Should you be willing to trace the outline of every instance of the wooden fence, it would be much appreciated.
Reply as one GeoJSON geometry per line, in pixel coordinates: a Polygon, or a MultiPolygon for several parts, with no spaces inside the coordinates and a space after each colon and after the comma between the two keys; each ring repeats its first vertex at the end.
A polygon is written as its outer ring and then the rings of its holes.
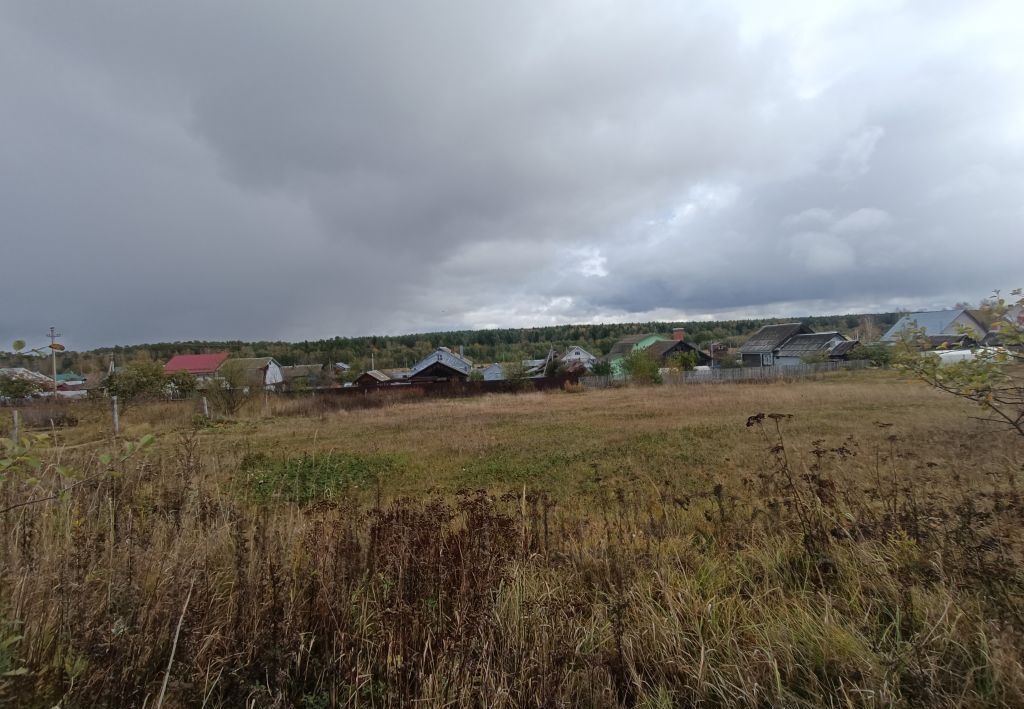
{"type": "MultiPolygon", "coordinates": [[[[855,360],[820,363],[763,367],[718,368],[707,370],[698,370],[676,373],[662,373],[663,384],[672,385],[714,383],[743,383],[784,380],[808,377],[824,373],[845,370],[858,370],[867,368],[871,363],[867,360],[855,360]]],[[[627,384],[631,381],[629,377],[587,376],[579,380],[586,388],[603,388],[627,384]]]]}

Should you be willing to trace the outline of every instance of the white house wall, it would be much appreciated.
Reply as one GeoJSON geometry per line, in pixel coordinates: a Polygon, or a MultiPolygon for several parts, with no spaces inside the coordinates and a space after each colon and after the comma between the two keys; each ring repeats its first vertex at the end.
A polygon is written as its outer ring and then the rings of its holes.
{"type": "Polygon", "coordinates": [[[269,388],[281,383],[284,381],[283,373],[279,364],[275,361],[271,361],[267,367],[265,375],[265,385],[269,388]]]}

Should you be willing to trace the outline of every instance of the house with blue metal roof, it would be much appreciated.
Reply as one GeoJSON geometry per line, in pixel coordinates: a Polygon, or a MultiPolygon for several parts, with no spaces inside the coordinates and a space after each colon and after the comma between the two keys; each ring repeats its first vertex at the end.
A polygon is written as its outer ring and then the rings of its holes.
{"type": "Polygon", "coordinates": [[[416,379],[452,380],[457,379],[466,380],[473,369],[473,363],[462,355],[454,352],[446,347],[440,347],[422,359],[411,367],[407,379],[411,380],[416,379]]]}
{"type": "Polygon", "coordinates": [[[930,339],[966,335],[979,343],[986,335],[986,328],[966,309],[945,310],[916,312],[905,315],[882,336],[881,342],[895,342],[905,335],[914,332],[930,339]]]}

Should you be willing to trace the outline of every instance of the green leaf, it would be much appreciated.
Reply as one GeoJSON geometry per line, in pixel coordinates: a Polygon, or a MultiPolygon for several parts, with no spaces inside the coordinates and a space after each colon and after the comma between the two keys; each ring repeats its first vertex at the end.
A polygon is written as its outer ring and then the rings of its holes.
{"type": "Polygon", "coordinates": [[[108,465],[112,462],[113,458],[110,453],[104,453],[99,456],[100,462],[104,465],[108,465]]]}
{"type": "Polygon", "coordinates": [[[153,443],[155,439],[154,434],[147,434],[140,438],[137,444],[139,448],[145,447],[153,443]]]}
{"type": "Polygon", "coordinates": [[[42,461],[37,458],[26,456],[22,458],[22,462],[26,464],[36,470],[42,469],[42,461]]]}

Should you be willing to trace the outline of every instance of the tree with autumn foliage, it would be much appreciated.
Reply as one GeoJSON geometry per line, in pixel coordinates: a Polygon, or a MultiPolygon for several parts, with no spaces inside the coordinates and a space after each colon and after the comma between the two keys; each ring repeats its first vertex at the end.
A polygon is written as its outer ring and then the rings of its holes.
{"type": "Polygon", "coordinates": [[[1012,313],[1019,313],[1024,306],[1024,297],[1021,289],[1015,289],[1006,299],[997,291],[979,306],[996,336],[996,344],[971,347],[971,356],[953,363],[945,362],[937,351],[923,351],[929,348],[923,332],[910,329],[897,345],[896,361],[898,365],[937,389],[976,404],[983,412],[979,419],[1004,426],[1024,437],[1024,324],[1019,317],[1007,317],[1012,313]]]}

